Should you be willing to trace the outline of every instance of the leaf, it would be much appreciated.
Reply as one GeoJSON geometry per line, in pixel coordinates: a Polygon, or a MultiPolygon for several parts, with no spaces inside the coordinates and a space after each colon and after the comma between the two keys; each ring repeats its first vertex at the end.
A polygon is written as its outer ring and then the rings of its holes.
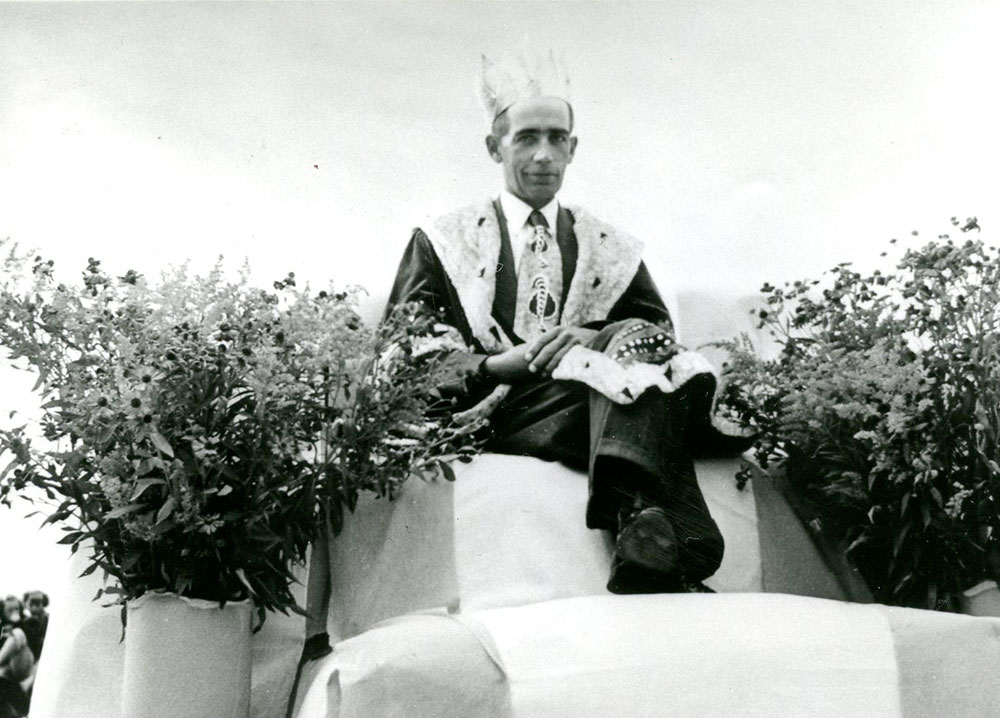
{"type": "Polygon", "coordinates": [[[168,457],[173,458],[174,454],[173,450],[166,438],[156,431],[151,431],[149,436],[154,446],[162,453],[167,455],[168,457]]]}
{"type": "Polygon", "coordinates": [[[329,509],[328,519],[331,532],[334,537],[338,536],[341,532],[344,526],[343,505],[340,501],[336,501],[329,509]]]}
{"type": "Polygon", "coordinates": [[[449,463],[443,462],[439,464],[440,470],[443,476],[447,481],[452,482],[456,481],[456,476],[453,469],[449,463]]]}
{"type": "Polygon", "coordinates": [[[157,513],[155,524],[160,524],[166,520],[172,513],[176,505],[175,497],[169,496],[157,513]]]}
{"type": "Polygon", "coordinates": [[[845,554],[849,554],[857,548],[865,543],[869,542],[871,538],[868,534],[863,534],[857,538],[849,545],[845,551],[845,554]]]}
{"type": "Polygon", "coordinates": [[[99,566],[97,563],[92,563],[79,575],[79,579],[90,575],[94,573],[99,566]]]}
{"type": "Polygon", "coordinates": [[[178,525],[173,519],[168,519],[160,523],[154,525],[151,530],[152,534],[158,536],[166,533],[174,529],[178,525]]]}
{"type": "Polygon", "coordinates": [[[897,536],[894,543],[892,555],[894,558],[898,556],[906,537],[913,525],[912,522],[907,522],[897,536]]]}
{"type": "Polygon", "coordinates": [[[0,481],[13,469],[18,466],[20,462],[19,458],[15,457],[0,473],[0,481]]]}
{"type": "Polygon", "coordinates": [[[72,532],[67,534],[63,537],[56,543],[60,544],[71,544],[77,542],[83,536],[82,532],[72,532]]]}
{"type": "Polygon", "coordinates": [[[251,597],[255,595],[253,588],[247,578],[244,569],[241,568],[234,571],[241,582],[247,589],[251,597]]]}
{"type": "Polygon", "coordinates": [[[109,512],[106,516],[107,519],[116,519],[143,509],[144,507],[138,504],[131,504],[124,507],[120,507],[109,512]]]}
{"type": "Polygon", "coordinates": [[[936,584],[932,583],[927,586],[927,603],[926,605],[928,609],[934,610],[937,606],[939,592],[936,584]]]}
{"type": "Polygon", "coordinates": [[[159,478],[145,478],[136,480],[136,489],[131,498],[131,501],[135,501],[148,489],[152,486],[161,485],[165,485],[166,481],[159,478]]]}
{"type": "Polygon", "coordinates": [[[893,591],[893,594],[899,594],[901,590],[913,580],[914,576],[912,572],[908,573],[898,582],[893,591]]]}

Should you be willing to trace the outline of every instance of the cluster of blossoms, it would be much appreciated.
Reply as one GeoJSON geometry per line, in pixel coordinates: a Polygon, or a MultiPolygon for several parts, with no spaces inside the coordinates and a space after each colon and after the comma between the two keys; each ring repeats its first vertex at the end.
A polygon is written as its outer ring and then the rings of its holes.
{"type": "Polygon", "coordinates": [[[782,287],[763,286],[767,306],[759,311],[761,327],[767,328],[781,350],[774,359],[760,359],[746,338],[724,344],[731,352],[720,403],[731,416],[757,431],[756,457],[763,466],[780,465],[794,489],[810,500],[827,533],[848,551],[879,601],[947,609],[956,607],[956,594],[985,578],[997,578],[1000,563],[1000,355],[1000,252],[977,239],[958,243],[943,234],[922,247],[905,252],[893,271],[862,274],[844,263],[833,269],[826,281],[802,281],[782,287]]]}
{"type": "Polygon", "coordinates": [[[52,262],[24,257],[12,249],[3,262],[0,284],[0,340],[16,364],[37,372],[43,412],[40,422],[0,431],[0,453],[12,456],[0,477],[0,499],[7,501],[13,493],[42,494],[55,505],[48,519],[66,524],[65,542],[75,550],[85,542],[93,553],[93,565],[115,578],[122,601],[155,589],[222,601],[250,596],[261,610],[295,606],[289,589],[293,569],[324,522],[332,518],[336,527],[364,490],[389,497],[408,476],[449,475],[448,461],[468,458],[476,447],[475,427],[453,427],[446,413],[436,413],[435,385],[446,368],[442,352],[413,352],[413,342],[437,340],[437,324],[418,307],[404,306],[378,330],[365,327],[355,307],[359,289],[312,291],[289,276],[264,290],[251,286],[246,268],[230,281],[219,264],[204,277],[182,268],[170,271],[154,284],[133,271],[114,278],[91,259],[78,286],[56,283],[52,262]],[[416,429],[425,437],[420,441],[399,443],[416,429]]]}

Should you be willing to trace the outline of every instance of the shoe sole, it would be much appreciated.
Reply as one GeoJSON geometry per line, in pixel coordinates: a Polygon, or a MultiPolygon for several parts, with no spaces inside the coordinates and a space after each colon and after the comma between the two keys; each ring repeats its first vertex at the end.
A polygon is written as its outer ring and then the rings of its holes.
{"type": "Polygon", "coordinates": [[[678,562],[677,539],[672,525],[661,510],[645,510],[621,531],[616,542],[615,554],[625,564],[633,565],[656,573],[671,573],[676,570],[678,562]]]}

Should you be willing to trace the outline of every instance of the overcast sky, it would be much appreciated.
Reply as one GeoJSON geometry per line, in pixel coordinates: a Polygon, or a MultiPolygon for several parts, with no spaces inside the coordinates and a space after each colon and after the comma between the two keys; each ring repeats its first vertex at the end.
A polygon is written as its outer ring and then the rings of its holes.
{"type": "MultiPolygon", "coordinates": [[[[687,288],[750,292],[764,282],[811,276],[840,261],[870,262],[889,238],[944,230],[951,215],[978,215],[988,232],[998,220],[1000,145],[997,134],[1000,9],[995,1],[695,1],[658,3],[420,3],[0,4],[0,234],[38,248],[74,274],[93,255],[115,271],[133,267],[146,272],[188,259],[205,266],[222,253],[235,265],[247,257],[263,281],[294,271],[317,282],[364,283],[376,296],[384,294],[410,230],[425,217],[499,191],[500,173],[483,148],[484,122],[472,90],[481,52],[494,57],[529,42],[562,50],[569,64],[580,144],[562,195],[645,240],[649,264],[666,292],[687,288]]],[[[1,592],[37,585],[39,567],[3,566],[1,592]]],[[[0,542],[10,545],[11,515],[0,513],[0,542]]]]}

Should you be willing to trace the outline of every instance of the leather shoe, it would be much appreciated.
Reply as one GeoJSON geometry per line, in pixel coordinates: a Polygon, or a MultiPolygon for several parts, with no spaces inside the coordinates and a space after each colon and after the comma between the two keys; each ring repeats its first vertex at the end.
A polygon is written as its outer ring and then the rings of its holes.
{"type": "Polygon", "coordinates": [[[610,592],[622,594],[633,593],[655,593],[684,591],[683,582],[678,570],[678,550],[675,532],[663,509],[658,507],[649,507],[634,512],[623,519],[617,537],[611,572],[607,587],[610,592]]]}

